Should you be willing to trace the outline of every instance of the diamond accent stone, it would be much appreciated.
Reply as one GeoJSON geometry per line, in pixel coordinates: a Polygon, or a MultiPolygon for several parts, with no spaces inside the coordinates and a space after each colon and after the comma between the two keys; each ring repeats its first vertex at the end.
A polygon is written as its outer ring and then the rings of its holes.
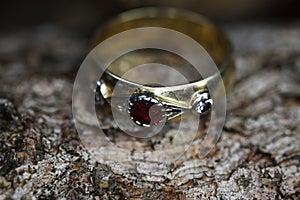
{"type": "Polygon", "coordinates": [[[200,92],[196,94],[194,100],[192,104],[192,108],[195,112],[200,114],[204,114],[208,113],[211,109],[213,104],[213,100],[212,100],[208,91],[204,91],[206,92],[200,92]]]}

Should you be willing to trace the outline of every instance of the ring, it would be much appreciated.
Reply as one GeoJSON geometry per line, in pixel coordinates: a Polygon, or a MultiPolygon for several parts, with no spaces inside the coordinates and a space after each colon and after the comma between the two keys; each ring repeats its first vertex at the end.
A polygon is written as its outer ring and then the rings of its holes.
{"type": "MultiPolygon", "coordinates": [[[[201,45],[208,53],[218,68],[218,72],[206,77],[201,76],[196,70],[193,70],[186,60],[175,58],[173,54],[169,52],[157,52],[153,49],[149,49],[129,53],[116,61],[107,68],[97,82],[97,87],[95,90],[95,100],[97,104],[104,104],[108,103],[120,113],[122,113],[132,120],[135,124],[144,127],[154,127],[179,116],[188,111],[202,115],[210,112],[214,103],[212,93],[218,93],[218,84],[224,83],[226,90],[232,84],[234,71],[235,68],[232,47],[227,37],[208,20],[202,16],[192,12],[170,8],[140,8],[123,13],[114,18],[101,27],[97,33],[93,42],[96,45],[108,38],[122,32],[143,27],[160,27],[166,29],[170,29],[184,34],[191,38],[201,45]],[[172,63],[171,67],[188,77],[187,82],[181,83],[173,83],[166,85],[151,83],[143,83],[130,79],[124,78],[125,74],[136,66],[146,61],[153,63],[157,63],[157,59],[161,61],[167,58],[173,57],[166,64],[172,63]],[[121,85],[120,93],[115,95],[114,89],[117,84],[121,85]],[[122,59],[129,60],[131,65],[122,63],[122,59]],[[117,103],[112,103],[112,98],[117,99],[117,103]],[[221,75],[222,81],[216,78],[221,75]],[[207,85],[212,85],[211,89],[207,85]]],[[[136,77],[141,76],[140,72],[136,77]]]]}

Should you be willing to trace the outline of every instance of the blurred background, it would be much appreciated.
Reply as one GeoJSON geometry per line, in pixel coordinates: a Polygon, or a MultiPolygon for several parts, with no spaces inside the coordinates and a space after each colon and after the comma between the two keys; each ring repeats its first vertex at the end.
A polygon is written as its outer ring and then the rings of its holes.
{"type": "Polygon", "coordinates": [[[38,0],[17,1],[7,1],[5,0],[1,2],[0,11],[1,32],[14,29],[35,27],[44,24],[53,24],[64,27],[78,34],[90,35],[103,21],[119,12],[133,8],[147,6],[167,6],[185,8],[196,11],[207,16],[218,23],[224,23],[238,21],[250,21],[254,20],[265,21],[288,22],[292,20],[299,19],[300,15],[299,8],[299,1],[293,0],[212,0],[208,1],[200,0],[112,0],[108,1],[92,0],[87,1],[55,0],[46,0],[42,1],[38,0]]]}
{"type": "Polygon", "coordinates": [[[75,77],[78,68],[89,51],[91,46],[91,41],[97,29],[107,20],[118,13],[134,8],[149,6],[163,6],[184,8],[197,12],[206,16],[226,31],[234,45],[240,51],[268,52],[283,49],[299,50],[300,46],[298,27],[300,20],[299,3],[295,0],[184,0],[112,0],[108,1],[92,0],[84,1],[72,0],[42,0],[13,1],[3,0],[0,7],[0,68],[12,70],[13,77],[0,72],[0,79],[5,80],[10,83],[16,83],[18,74],[23,77],[43,74],[61,76],[75,77]]]}

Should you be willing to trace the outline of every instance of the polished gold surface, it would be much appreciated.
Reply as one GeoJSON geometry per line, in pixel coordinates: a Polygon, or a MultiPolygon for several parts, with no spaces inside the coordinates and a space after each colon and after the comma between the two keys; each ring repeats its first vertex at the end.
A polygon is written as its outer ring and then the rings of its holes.
{"type": "Polygon", "coordinates": [[[104,40],[120,32],[141,27],[160,27],[167,28],[178,31],[189,36],[201,44],[211,56],[218,66],[222,69],[223,65],[230,61],[231,58],[232,48],[226,36],[219,30],[206,18],[198,14],[192,12],[170,8],[142,8],[129,11],[121,14],[115,18],[109,21],[100,28],[96,34],[95,38],[93,41],[93,46],[95,46],[104,40]]]}
{"type": "MultiPolygon", "coordinates": [[[[169,8],[142,8],[126,12],[109,21],[99,29],[93,42],[94,46],[114,35],[127,30],[143,27],[162,27],[178,31],[192,38],[202,45],[212,58],[216,64],[222,77],[226,89],[232,83],[234,71],[234,63],[231,45],[225,35],[220,31],[207,19],[197,14],[191,12],[169,8]]],[[[140,53],[135,52],[124,56],[112,64],[107,69],[101,78],[100,92],[104,99],[109,100],[112,96],[113,90],[115,85],[118,81],[122,82],[124,89],[134,86],[138,88],[136,92],[148,92],[163,102],[164,106],[172,110],[169,119],[173,118],[181,114],[184,110],[191,109],[193,97],[197,94],[208,90],[207,85],[212,82],[216,82],[215,87],[213,92],[218,93],[218,83],[219,81],[216,77],[220,74],[216,74],[204,79],[200,76],[196,76],[189,64],[179,59],[172,63],[166,63],[181,72],[191,76],[189,79],[189,83],[185,84],[175,83],[171,86],[166,87],[164,86],[144,85],[144,84],[122,78],[123,74],[132,68],[144,62],[157,62],[157,56],[162,54],[140,53]],[[128,61],[126,67],[122,67],[123,60],[128,61]],[[179,99],[174,96],[174,92],[181,97],[179,99]]],[[[173,57],[165,53],[159,61],[163,62],[171,57],[173,57]]],[[[128,105],[126,103],[118,107],[125,107],[128,105]]],[[[173,58],[168,60],[174,60],[173,58]]]]}

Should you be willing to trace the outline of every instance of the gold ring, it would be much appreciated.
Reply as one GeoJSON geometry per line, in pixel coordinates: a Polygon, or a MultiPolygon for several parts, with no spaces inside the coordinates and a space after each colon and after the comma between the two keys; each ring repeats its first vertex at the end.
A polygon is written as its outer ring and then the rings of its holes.
{"type": "MultiPolygon", "coordinates": [[[[102,104],[106,102],[112,104],[111,100],[114,96],[114,89],[117,83],[122,85],[122,91],[134,87],[134,93],[119,95],[128,99],[114,107],[121,113],[126,113],[129,118],[136,124],[145,127],[151,127],[158,125],[164,121],[175,118],[185,112],[191,110],[196,113],[204,114],[210,111],[214,102],[210,95],[215,91],[217,94],[219,80],[215,79],[217,75],[221,75],[224,84],[226,89],[230,86],[233,80],[234,66],[233,50],[227,37],[208,20],[202,16],[192,12],[170,8],[140,8],[123,13],[109,21],[99,29],[93,42],[95,45],[100,43],[106,39],[124,31],[145,27],[159,27],[176,31],[185,34],[201,45],[208,52],[218,69],[218,73],[212,75],[208,77],[203,78],[189,67],[185,59],[174,59],[173,53],[164,52],[162,57],[162,52],[158,53],[149,49],[145,51],[138,51],[122,56],[115,62],[110,65],[104,72],[97,83],[97,88],[95,89],[96,101],[102,104]],[[166,64],[171,64],[172,67],[185,75],[189,76],[188,83],[183,83],[165,86],[154,84],[144,84],[127,79],[122,76],[137,65],[147,62],[151,63],[158,60],[164,60],[171,57],[166,64]],[[208,84],[213,83],[213,91],[208,90],[208,84]]],[[[137,41],[139,37],[137,34],[137,41]]]]}

